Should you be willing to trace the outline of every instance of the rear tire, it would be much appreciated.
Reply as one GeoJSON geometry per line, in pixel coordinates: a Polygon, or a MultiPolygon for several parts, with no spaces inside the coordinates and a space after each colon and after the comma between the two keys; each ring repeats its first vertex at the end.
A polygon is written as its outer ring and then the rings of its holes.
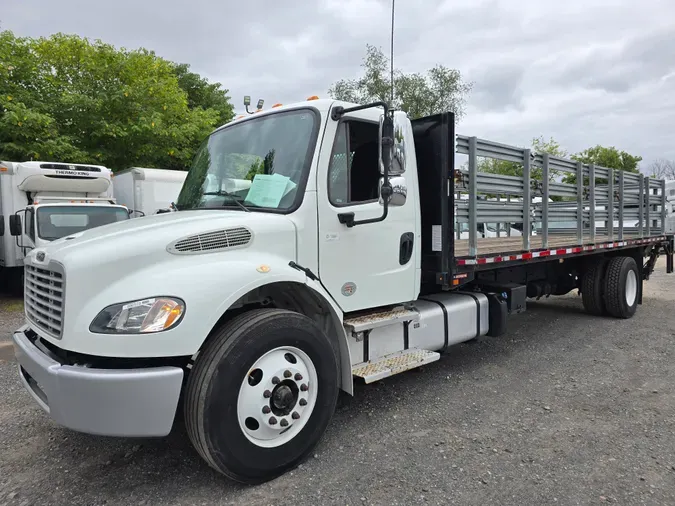
{"type": "Polygon", "coordinates": [[[297,466],[314,448],[321,438],[334,412],[338,393],[338,363],[330,341],[311,319],[291,311],[276,309],[251,310],[234,318],[218,329],[200,353],[187,381],[184,412],[188,435],[195,448],[211,467],[233,480],[245,483],[260,483],[273,478],[297,466]]]}
{"type": "Polygon", "coordinates": [[[631,317],[635,314],[639,300],[640,284],[639,271],[636,261],[631,257],[614,257],[608,263],[605,281],[604,295],[605,301],[605,306],[609,314],[614,317],[626,319],[631,317]]]}
{"type": "Polygon", "coordinates": [[[589,314],[597,316],[602,316],[606,314],[605,302],[603,297],[604,287],[604,280],[606,268],[606,261],[602,259],[589,266],[583,276],[581,289],[583,305],[585,309],[589,314]]]}

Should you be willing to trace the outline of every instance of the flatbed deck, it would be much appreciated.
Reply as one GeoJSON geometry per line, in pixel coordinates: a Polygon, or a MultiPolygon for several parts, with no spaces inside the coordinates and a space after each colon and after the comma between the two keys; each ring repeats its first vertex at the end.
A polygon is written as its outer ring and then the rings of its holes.
{"type": "MultiPolygon", "coordinates": [[[[519,236],[504,237],[480,238],[477,241],[477,252],[478,256],[489,255],[519,253],[525,251],[523,248],[523,238],[519,236]]],[[[591,241],[590,237],[585,237],[581,244],[574,233],[569,235],[553,235],[549,237],[547,248],[557,248],[570,247],[609,242],[618,240],[616,235],[612,238],[606,235],[596,235],[595,239],[591,241]]],[[[460,258],[464,257],[469,258],[474,258],[469,253],[469,240],[465,239],[456,240],[454,251],[455,257],[460,258]]],[[[542,241],[543,237],[540,235],[530,236],[530,251],[544,248],[542,241]]],[[[624,239],[632,239],[639,238],[639,234],[628,234],[624,233],[624,239]]]]}

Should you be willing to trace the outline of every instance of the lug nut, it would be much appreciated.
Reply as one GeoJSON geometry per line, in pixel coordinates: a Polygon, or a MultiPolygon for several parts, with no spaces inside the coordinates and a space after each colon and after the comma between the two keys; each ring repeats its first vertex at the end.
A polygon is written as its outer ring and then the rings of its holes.
{"type": "Polygon", "coordinates": [[[296,373],[294,379],[297,381],[301,381],[303,378],[301,374],[300,373],[296,373]]]}
{"type": "Polygon", "coordinates": [[[278,377],[274,376],[271,381],[272,381],[273,385],[274,383],[275,385],[280,383],[280,379],[278,377]]]}
{"type": "Polygon", "coordinates": [[[301,384],[300,389],[300,390],[304,392],[308,390],[308,385],[306,384],[301,384]]]}
{"type": "Polygon", "coordinates": [[[292,375],[291,371],[287,370],[284,373],[284,377],[286,378],[290,378],[292,375]]]}
{"type": "Polygon", "coordinates": [[[287,427],[289,424],[288,420],[284,418],[282,418],[280,422],[280,425],[283,427],[287,427]]]}
{"type": "Polygon", "coordinates": [[[300,418],[300,414],[297,412],[293,412],[292,415],[292,419],[296,420],[300,418]]]}
{"type": "Polygon", "coordinates": [[[273,415],[271,418],[270,416],[269,423],[271,425],[275,425],[277,424],[277,420],[273,415]]]}
{"type": "Polygon", "coordinates": [[[271,396],[272,395],[270,390],[265,390],[263,393],[263,397],[266,398],[270,398],[271,396]]]}
{"type": "Polygon", "coordinates": [[[307,400],[305,399],[300,399],[299,402],[300,406],[306,406],[307,404],[307,400]]]}
{"type": "Polygon", "coordinates": [[[264,414],[269,414],[271,412],[271,408],[269,406],[265,405],[264,407],[263,405],[262,412],[264,414]]]}

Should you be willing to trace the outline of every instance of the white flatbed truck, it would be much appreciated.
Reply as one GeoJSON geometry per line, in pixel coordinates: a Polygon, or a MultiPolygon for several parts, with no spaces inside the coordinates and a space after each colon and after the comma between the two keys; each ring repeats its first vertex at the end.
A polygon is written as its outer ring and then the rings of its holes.
{"type": "Polygon", "coordinates": [[[24,162],[0,162],[0,277],[3,288],[20,293],[23,287],[23,261],[26,253],[37,247],[42,247],[54,240],[112,222],[128,220],[129,214],[125,207],[116,204],[112,195],[111,172],[107,167],[98,165],[32,161],[24,162]]]}
{"type": "Polygon", "coordinates": [[[20,377],[26,389],[55,422],[79,432],[125,437],[161,437],[169,433],[176,417],[183,417],[193,446],[210,466],[232,479],[252,483],[268,480],[298,465],[319,441],[333,414],[339,389],[352,394],[355,377],[368,383],[436,361],[455,344],[485,335],[498,337],[506,331],[507,314],[526,310],[526,299],[580,290],[586,310],[592,315],[631,318],[642,300],[642,287],[661,253],[667,257],[667,272],[673,272],[673,236],[665,233],[665,182],[455,134],[452,112],[410,121],[405,113],[389,110],[384,102],[358,106],[329,100],[310,100],[237,119],[213,132],[198,151],[176,204],[178,211],[89,230],[70,241],[62,240],[32,251],[26,258],[26,275],[42,282],[25,295],[42,299],[49,323],[27,314],[27,322],[13,336],[20,377]],[[477,172],[478,156],[521,162],[522,178],[477,172]],[[478,223],[521,223],[524,233],[519,237],[479,237],[478,223]],[[571,232],[549,234],[549,224],[572,219],[578,226],[571,232]],[[577,174],[577,184],[566,184],[547,177],[553,170],[577,174]],[[455,170],[455,152],[469,156],[468,170],[455,170]],[[486,201],[480,195],[513,195],[514,202],[486,201]],[[457,239],[454,230],[468,223],[469,238],[457,239]],[[543,172],[541,181],[531,177],[535,166],[543,172]],[[548,197],[563,197],[561,205],[548,197]]]}

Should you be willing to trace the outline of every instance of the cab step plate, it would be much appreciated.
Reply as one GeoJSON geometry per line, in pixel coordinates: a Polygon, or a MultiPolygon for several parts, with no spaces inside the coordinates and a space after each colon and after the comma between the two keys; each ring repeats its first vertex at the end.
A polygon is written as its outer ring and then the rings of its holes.
{"type": "Polygon", "coordinates": [[[411,310],[401,307],[390,310],[377,312],[346,318],[343,323],[345,328],[353,333],[357,333],[372,329],[406,321],[417,321],[419,317],[419,313],[415,310],[411,310]]]}
{"type": "Polygon", "coordinates": [[[367,362],[355,365],[352,369],[353,375],[364,379],[365,383],[371,383],[402,372],[439,360],[440,354],[432,351],[419,349],[409,349],[394,354],[388,355],[377,360],[367,362]]]}

